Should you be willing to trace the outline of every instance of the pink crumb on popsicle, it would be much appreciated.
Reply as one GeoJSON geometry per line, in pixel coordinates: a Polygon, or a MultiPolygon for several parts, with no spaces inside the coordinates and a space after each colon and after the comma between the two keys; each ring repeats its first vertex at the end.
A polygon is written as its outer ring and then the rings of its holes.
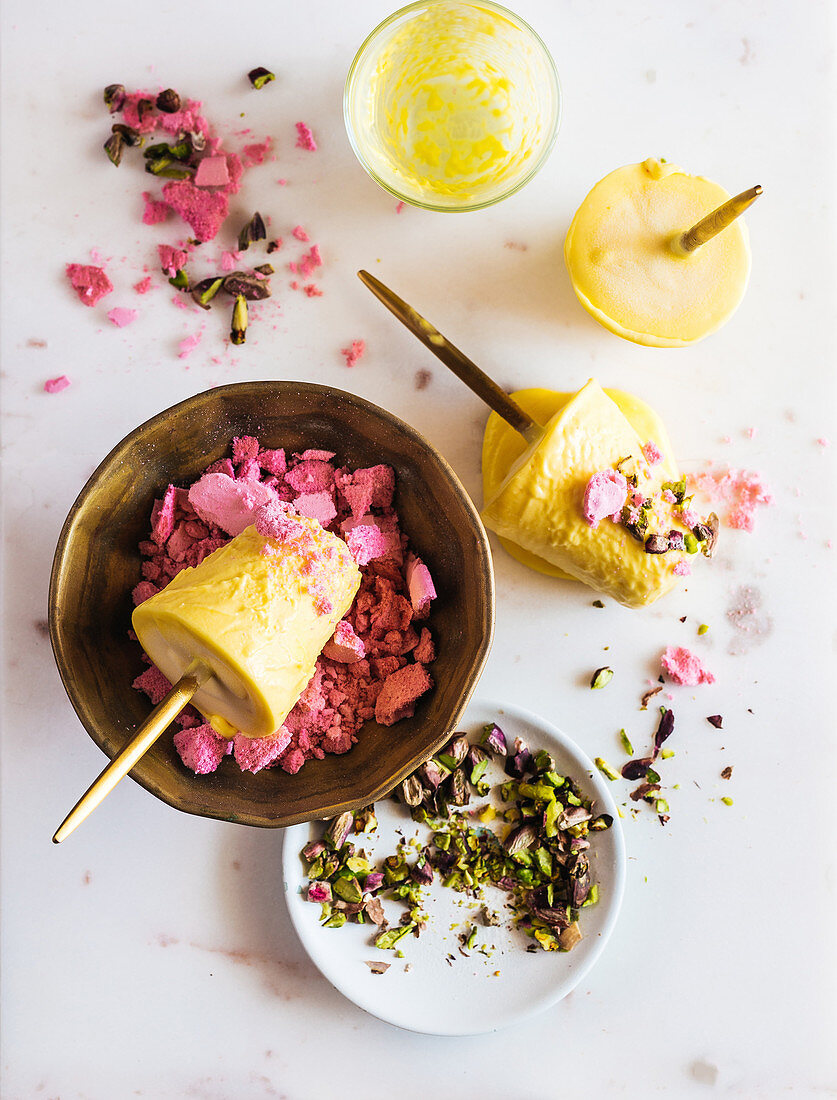
{"type": "Polygon", "coordinates": [[[628,487],[626,479],[619,471],[608,469],[593,474],[586,486],[583,503],[583,514],[587,523],[594,529],[603,518],[617,519],[627,497],[628,487]]]}

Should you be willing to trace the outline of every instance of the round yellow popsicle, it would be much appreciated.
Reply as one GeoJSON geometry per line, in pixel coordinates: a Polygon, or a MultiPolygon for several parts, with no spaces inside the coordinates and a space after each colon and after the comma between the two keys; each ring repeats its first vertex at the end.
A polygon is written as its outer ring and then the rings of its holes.
{"type": "Polygon", "coordinates": [[[677,165],[650,159],[612,172],[593,187],[576,212],[564,243],[565,260],[575,293],[586,310],[609,331],[634,342],[656,347],[682,347],[702,339],[725,323],[739,305],[748,284],[751,260],[747,230],[741,217],[691,253],[685,254],[675,244],[682,234],[731,197],[722,187],[704,178],[687,174],[677,165]]]}
{"type": "Polygon", "coordinates": [[[135,608],[131,622],[144,651],[171,682],[176,682],[193,659],[200,658],[214,674],[194,695],[192,702],[221,735],[231,736],[238,732],[257,738],[270,736],[278,731],[313,675],[317,657],[350,607],[360,583],[359,571],[344,542],[307,517],[294,516],[294,538],[282,541],[259,533],[252,525],[194,568],[184,569],[162,590],[135,608]]]}

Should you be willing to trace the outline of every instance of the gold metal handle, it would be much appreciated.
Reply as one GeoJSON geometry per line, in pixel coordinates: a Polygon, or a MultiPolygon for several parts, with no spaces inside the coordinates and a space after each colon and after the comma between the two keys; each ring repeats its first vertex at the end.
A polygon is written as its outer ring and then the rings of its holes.
{"type": "Polygon", "coordinates": [[[403,324],[439,359],[482,400],[530,443],[536,442],[543,434],[543,427],[534,421],[521,407],[486,374],[445,337],[429,322],[384,284],[365,270],[359,270],[358,275],[361,280],[390,311],[403,324]]]}
{"type": "Polygon", "coordinates": [[[161,702],[157,705],[129,743],[106,767],[79,800],[64,820],[52,838],[54,843],[58,844],[74,831],[104,799],[156,741],[176,716],[190,701],[199,688],[211,675],[211,669],[197,658],[189,665],[184,673],[161,702]]]}
{"type": "Polygon", "coordinates": [[[762,192],[762,187],[757,185],[735,196],[709,214],[685,232],[677,236],[672,243],[673,250],[680,255],[688,255],[720,233],[744,212],[762,192]]]}

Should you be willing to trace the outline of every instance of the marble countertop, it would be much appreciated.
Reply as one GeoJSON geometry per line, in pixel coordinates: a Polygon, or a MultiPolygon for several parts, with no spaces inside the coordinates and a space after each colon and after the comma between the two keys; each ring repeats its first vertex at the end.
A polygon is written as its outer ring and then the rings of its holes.
{"type": "Polygon", "coordinates": [[[548,1099],[559,1095],[816,1096],[837,1093],[833,718],[835,434],[834,6],[817,3],[796,11],[774,0],[619,3],[523,0],[516,7],[543,35],[560,69],[566,104],[557,147],[539,176],[516,197],[476,215],[438,215],[397,207],[355,163],[341,124],[341,85],[357,44],[390,9],[385,1],[176,5],[28,4],[7,0],[3,14],[3,255],[2,333],[5,686],[2,740],[2,1097],[116,1100],[133,1096],[308,1100],[318,1095],[548,1099]],[[178,814],[129,780],[60,848],[49,837],[104,762],[65,698],[44,628],[51,554],[65,515],[88,475],[116,442],[153,413],[207,387],[246,379],[303,378],[351,390],[402,415],[440,448],[479,503],[479,449],[485,414],[477,399],[394,323],[354,276],[364,266],[387,281],[506,387],[576,388],[590,376],[645,397],[663,413],[684,470],[697,471],[709,460],[762,473],[775,503],[758,511],[754,533],[727,530],[719,558],[658,605],[643,611],[593,607],[589,591],[524,571],[494,541],[498,629],[479,692],[528,707],[556,722],[590,754],[619,759],[618,728],[645,744],[654,722],[638,705],[666,644],[691,645],[716,675],[715,685],[670,689],[679,725],[664,772],[672,820],[663,828],[651,812],[624,813],[629,875],[622,916],[603,958],[570,996],[545,1014],[494,1036],[453,1041],[401,1032],[357,1010],[319,975],[288,924],[279,865],[282,835],[178,814]],[[143,177],[135,165],[113,171],[100,150],[109,129],[100,88],[117,80],[131,87],[172,85],[195,98],[231,145],[272,135],[276,158],[250,170],[232,208],[238,219],[259,208],[285,238],[301,223],[322,252],[318,298],[290,289],[290,273],[275,277],[276,299],[241,349],[226,344],[226,316],[177,310],[163,282],[143,298],[131,289],[175,231],[141,224],[143,177]],[[661,154],[736,191],[760,182],[765,193],[748,217],[755,266],[741,309],[722,331],[689,350],[654,350],[627,344],[596,325],[575,301],[562,262],[562,240],[579,199],[609,169],[661,154]],[[92,256],[105,258],[116,292],[88,311],[68,289],[63,266],[92,256]],[[256,94],[243,78],[257,64],[275,69],[277,82],[256,94]],[[617,673],[605,692],[587,689],[590,671],[608,663],[617,673]],[[120,330],[105,318],[112,305],[139,309],[137,320],[120,330]],[[319,151],[295,148],[297,120],[313,127],[319,151]],[[340,349],[362,338],[367,355],[349,371],[340,349]],[[43,382],[65,373],[72,385],[46,395],[43,382]],[[181,340],[202,330],[200,345],[180,359],[181,340]]]}

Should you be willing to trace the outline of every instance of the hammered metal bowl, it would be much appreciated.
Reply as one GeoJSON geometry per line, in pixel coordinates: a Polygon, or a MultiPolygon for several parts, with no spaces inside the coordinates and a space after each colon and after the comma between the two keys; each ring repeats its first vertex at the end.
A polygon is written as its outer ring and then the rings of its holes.
{"type": "Polygon", "coordinates": [[[49,594],[49,621],[52,646],[63,684],[77,715],[95,743],[112,760],[152,709],[149,702],[129,685],[144,668],[137,643],[130,640],[131,590],[141,577],[137,543],[148,536],[151,507],[169,483],[187,486],[212,462],[226,455],[233,436],[256,435],[264,446],[300,452],[307,448],[330,449],[351,468],[387,463],[396,469],[396,506],[414,551],[429,565],[438,594],[430,620],[438,655],[430,669],[436,685],[418,704],[415,715],[388,728],[367,721],[349,754],[308,761],[294,777],[275,767],[250,775],[227,757],[215,774],[196,776],[183,766],[167,732],[129,774],[155,796],[183,812],[263,827],[279,827],[360,807],[384,795],[444,743],[456,726],[480,676],[493,637],[494,587],[489,543],[475,507],[447,462],[418,432],[388,412],[353,394],[311,383],[261,381],[229,385],[198,394],[156,415],[131,433],[105,458],[81,491],[64,524],[54,557],[49,594]]]}

